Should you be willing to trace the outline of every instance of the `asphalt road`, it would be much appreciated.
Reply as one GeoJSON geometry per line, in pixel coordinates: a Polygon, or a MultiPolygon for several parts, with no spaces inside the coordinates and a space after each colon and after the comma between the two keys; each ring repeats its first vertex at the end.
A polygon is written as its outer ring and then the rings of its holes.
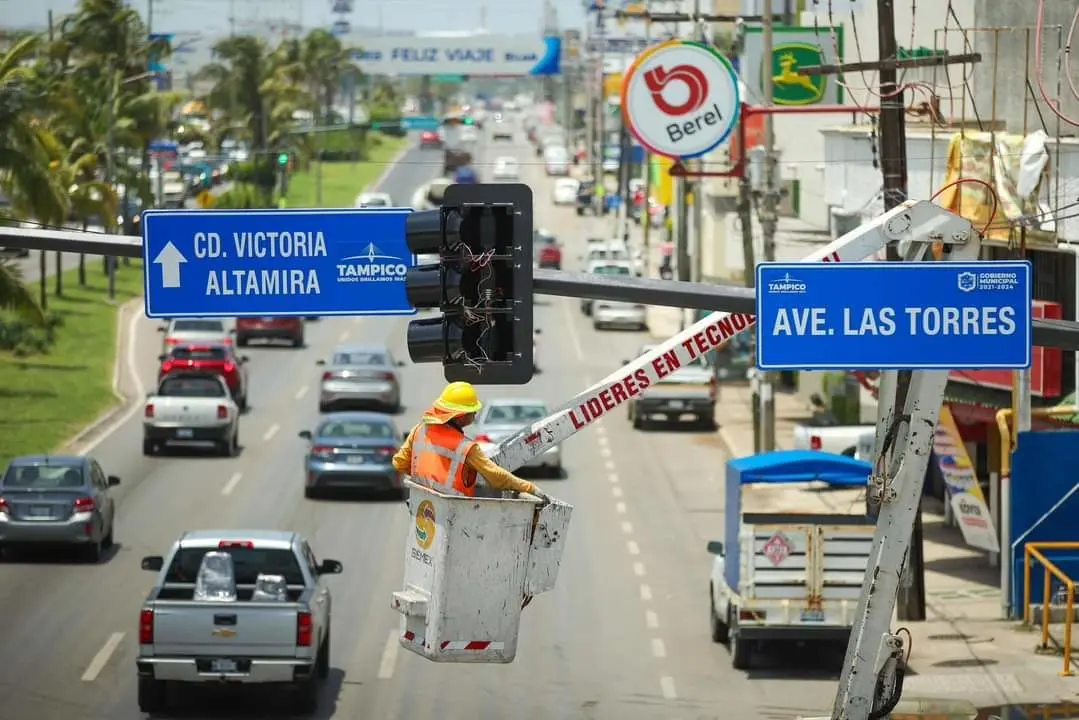
{"type": "MultiPolygon", "coordinates": [[[[403,541],[410,529],[406,510],[397,502],[303,500],[301,476],[303,443],[296,434],[316,423],[317,360],[341,340],[385,341],[398,356],[406,358],[404,318],[338,318],[310,324],[305,349],[249,348],[252,411],[241,422],[242,455],[229,459],[195,457],[145,458],[141,453],[141,413],[136,413],[92,449],[108,473],[120,475],[116,553],[98,566],[79,565],[62,556],[35,554],[0,567],[0,716],[6,720],[127,720],[144,717],[137,709],[134,661],[138,610],[154,576],[139,569],[141,556],[162,553],[181,531],[197,528],[285,527],[308,535],[318,556],[342,560],[345,573],[330,580],[334,598],[332,672],[317,718],[404,720],[435,717],[451,720],[540,719],[699,720],[708,718],[789,719],[828,707],[835,681],[812,673],[820,658],[802,664],[795,682],[780,671],[761,671],[753,679],[732,670],[726,649],[709,641],[707,619],[708,539],[721,538],[723,454],[714,433],[667,431],[635,432],[621,413],[565,442],[566,478],[537,482],[576,507],[557,589],[537,597],[524,613],[517,662],[507,666],[437,665],[402,650],[397,642],[399,616],[388,608],[392,591],[401,588],[403,541]]],[[[648,339],[643,332],[595,332],[573,299],[547,298],[536,309],[542,372],[527,387],[484,389],[490,395],[533,396],[555,405],[604,376],[648,339]]],[[[528,148],[507,144],[480,154],[486,171],[496,155],[515,154],[536,192],[536,223],[553,230],[566,244],[567,268],[574,268],[593,220],[550,205],[550,186],[528,148]]],[[[214,693],[195,689],[182,698],[181,716],[206,718],[271,717],[282,703],[272,692],[214,693]]],[[[439,366],[404,367],[402,428],[415,421],[444,384],[439,366]]],[[[413,151],[389,174],[382,188],[403,199],[436,172],[436,155],[413,151]]],[[[149,321],[134,320],[137,341],[128,355],[139,374],[129,389],[142,391],[153,381],[160,338],[149,321]]]]}

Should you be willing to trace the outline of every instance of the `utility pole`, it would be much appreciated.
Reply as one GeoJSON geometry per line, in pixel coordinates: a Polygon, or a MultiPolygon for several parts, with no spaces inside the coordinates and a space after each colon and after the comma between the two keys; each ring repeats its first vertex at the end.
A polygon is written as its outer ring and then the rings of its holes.
{"type": "MultiPolygon", "coordinates": [[[[652,169],[652,156],[648,149],[642,146],[643,155],[642,164],[642,175],[644,198],[644,204],[640,221],[642,225],[643,245],[643,250],[645,261],[645,276],[649,276],[651,271],[650,262],[651,258],[650,245],[650,233],[652,224],[651,215],[652,169]]],[[[651,23],[645,23],[645,46],[651,46],[651,23]]]]}
{"type": "MultiPolygon", "coordinates": [[[[777,226],[777,209],[779,193],[776,187],[775,137],[773,116],[769,113],[764,115],[763,194],[759,217],[763,239],[764,261],[775,261],[775,237],[777,226]]],[[[761,450],[765,452],[776,450],[775,423],[775,373],[764,372],[759,386],[761,450]]],[[[765,71],[762,75],[763,103],[766,110],[773,105],[772,59],[774,45],[772,0],[764,0],[762,31],[762,52],[765,71]]]]}
{"type": "MultiPolygon", "coordinates": [[[[603,8],[597,10],[596,27],[599,47],[598,60],[597,81],[598,85],[596,95],[597,99],[596,122],[596,144],[593,149],[594,180],[598,184],[602,184],[606,189],[606,179],[603,172],[603,164],[606,140],[605,122],[607,107],[607,103],[605,83],[606,37],[603,8]]],[[[602,214],[606,208],[602,206],[596,211],[602,214]]],[[[606,191],[603,195],[603,202],[606,203],[606,191]]]]}
{"type": "MultiPolygon", "coordinates": [[[[120,90],[120,81],[118,72],[110,68],[108,76],[109,86],[109,92],[107,98],[107,114],[105,183],[109,193],[113,192],[114,168],[114,139],[115,105],[118,101],[120,90]]],[[[115,255],[107,255],[105,259],[108,278],[108,296],[110,301],[115,301],[117,260],[115,255]]]]}
{"type": "MultiPolygon", "coordinates": [[[[692,260],[692,281],[701,282],[703,275],[703,246],[704,234],[703,227],[704,211],[704,191],[705,177],[702,175],[695,178],[693,185],[693,226],[694,232],[691,252],[692,260]]],[[[696,39],[705,44],[710,43],[706,24],[700,12],[700,0],[695,0],[695,12],[694,35],[696,39]]],[[[704,171],[704,163],[703,158],[698,160],[694,163],[696,171],[704,171]]]]}

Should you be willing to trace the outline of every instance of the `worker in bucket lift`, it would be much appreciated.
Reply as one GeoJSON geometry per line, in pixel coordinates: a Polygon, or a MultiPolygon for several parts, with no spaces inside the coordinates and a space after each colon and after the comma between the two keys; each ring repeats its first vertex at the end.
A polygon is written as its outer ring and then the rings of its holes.
{"type": "Polygon", "coordinates": [[[477,475],[482,475],[492,489],[529,493],[548,503],[548,497],[533,483],[523,480],[492,462],[482,451],[475,441],[464,434],[464,428],[473,422],[482,405],[473,386],[466,382],[454,382],[447,385],[429,410],[425,412],[420,423],[414,427],[392,460],[393,467],[399,472],[409,474],[414,480],[449,489],[458,494],[471,497],[475,495],[477,475]]]}

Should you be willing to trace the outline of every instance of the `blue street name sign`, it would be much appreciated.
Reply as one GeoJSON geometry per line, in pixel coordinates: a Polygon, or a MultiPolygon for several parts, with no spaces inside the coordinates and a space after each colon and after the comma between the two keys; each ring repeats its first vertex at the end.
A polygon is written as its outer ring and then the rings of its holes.
{"type": "Polygon", "coordinates": [[[406,299],[405,276],[415,259],[406,246],[405,224],[410,208],[339,210],[168,210],[144,212],[142,223],[145,276],[145,313],[150,318],[203,317],[370,315],[409,315],[415,312],[406,299]]]}
{"type": "Polygon", "coordinates": [[[442,121],[438,118],[430,116],[416,116],[412,117],[401,118],[401,128],[408,130],[435,130],[441,127],[442,121]]]}
{"type": "Polygon", "coordinates": [[[757,266],[757,366],[763,370],[890,369],[1015,369],[1029,367],[1031,360],[1032,295],[1030,262],[883,262],[820,264],[763,263],[757,266]]]}

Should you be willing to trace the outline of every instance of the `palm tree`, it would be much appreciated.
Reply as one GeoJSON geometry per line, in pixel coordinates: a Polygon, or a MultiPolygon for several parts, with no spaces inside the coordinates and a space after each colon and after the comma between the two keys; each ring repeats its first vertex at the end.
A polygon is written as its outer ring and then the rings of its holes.
{"type": "Polygon", "coordinates": [[[350,52],[344,47],[339,39],[326,30],[316,29],[307,34],[300,43],[300,60],[303,65],[310,92],[318,100],[321,119],[324,124],[334,124],[334,105],[343,80],[351,67],[350,52]]]}

